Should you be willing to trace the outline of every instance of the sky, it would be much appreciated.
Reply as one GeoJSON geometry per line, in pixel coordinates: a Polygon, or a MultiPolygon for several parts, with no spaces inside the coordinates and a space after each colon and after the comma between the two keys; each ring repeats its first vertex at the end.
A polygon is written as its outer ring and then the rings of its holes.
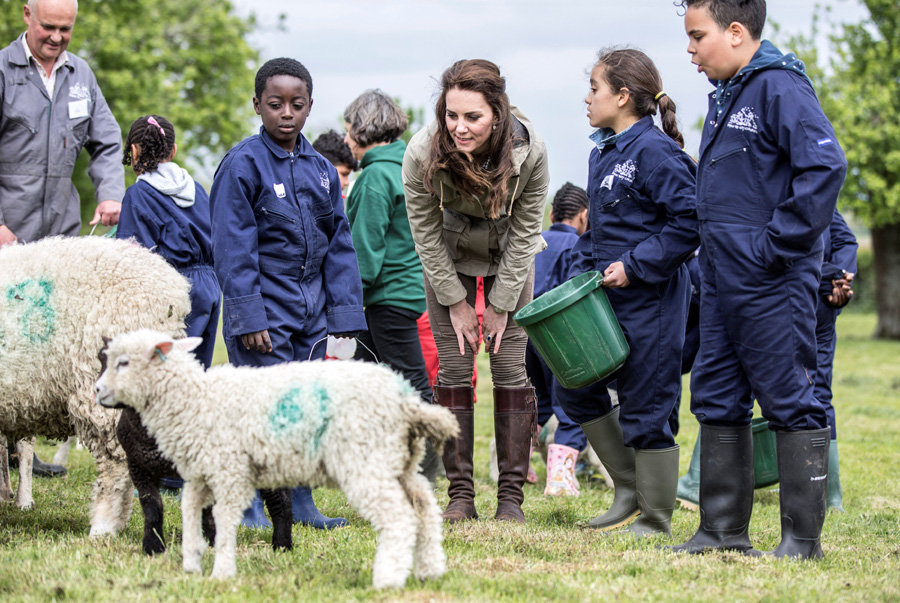
{"type": "MultiPolygon", "coordinates": [[[[680,10],[669,0],[487,0],[330,0],[285,2],[281,0],[232,0],[239,14],[255,14],[260,28],[250,41],[260,51],[262,61],[281,56],[296,58],[307,67],[313,78],[313,109],[303,132],[311,139],[331,127],[343,132],[342,110],[364,90],[377,87],[401,101],[402,106],[424,107],[427,121],[432,121],[440,74],[452,63],[462,58],[485,58],[497,63],[506,79],[509,100],[527,115],[547,144],[551,176],[550,195],[567,181],[585,187],[591,132],[583,100],[588,91],[588,73],[599,49],[610,46],[636,47],[647,53],[660,71],[666,93],[674,100],[688,151],[695,155],[700,141],[695,125],[705,116],[710,82],[691,64],[680,10]]],[[[768,21],[763,38],[773,36],[772,22],[779,26],[779,40],[795,33],[810,33],[815,12],[826,23],[856,23],[868,16],[865,7],[856,0],[780,0],[768,3],[768,21]]]]}

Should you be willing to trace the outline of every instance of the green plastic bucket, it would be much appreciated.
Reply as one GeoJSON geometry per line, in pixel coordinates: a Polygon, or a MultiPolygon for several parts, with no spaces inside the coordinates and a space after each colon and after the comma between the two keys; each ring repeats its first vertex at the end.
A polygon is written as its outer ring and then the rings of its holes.
{"type": "Polygon", "coordinates": [[[597,382],[620,368],[629,354],[629,348],[605,292],[601,287],[602,274],[596,270],[574,278],[542,295],[518,311],[513,318],[523,328],[560,383],[567,388],[581,388],[597,382]]]}
{"type": "Polygon", "coordinates": [[[769,422],[763,418],[754,418],[751,423],[753,440],[754,488],[762,488],[773,485],[779,482],[779,476],[777,460],[776,434],[768,428],[769,422]]]}

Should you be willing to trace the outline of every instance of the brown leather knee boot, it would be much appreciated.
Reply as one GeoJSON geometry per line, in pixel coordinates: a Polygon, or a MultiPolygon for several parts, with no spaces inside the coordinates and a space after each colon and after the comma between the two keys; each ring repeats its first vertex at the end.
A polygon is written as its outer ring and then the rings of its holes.
{"type": "Polygon", "coordinates": [[[442,457],[447,477],[450,483],[448,490],[450,501],[442,516],[445,522],[454,523],[463,520],[478,518],[474,502],[473,461],[474,426],[474,387],[457,387],[436,385],[433,389],[435,402],[453,413],[461,427],[459,437],[445,441],[442,457]]]}
{"type": "Polygon", "coordinates": [[[524,497],[522,488],[526,478],[529,465],[532,438],[536,429],[536,399],[533,387],[494,388],[494,410],[496,445],[499,472],[498,491],[498,505],[495,519],[525,523],[525,517],[521,507],[524,497]]]}

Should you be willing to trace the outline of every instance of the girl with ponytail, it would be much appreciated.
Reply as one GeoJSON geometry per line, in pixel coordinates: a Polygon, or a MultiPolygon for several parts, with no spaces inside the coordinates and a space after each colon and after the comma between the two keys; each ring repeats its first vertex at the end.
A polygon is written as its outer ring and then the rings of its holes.
{"type": "Polygon", "coordinates": [[[607,380],[576,392],[557,385],[555,391],[566,414],[579,424],[615,482],[615,497],[609,510],[590,522],[592,527],[607,531],[626,525],[636,535],[671,533],[670,520],[675,501],[680,453],[667,421],[681,395],[681,358],[690,293],[690,278],[684,262],[700,244],[695,206],[695,164],[683,149],[683,140],[675,121],[675,104],[665,92],[657,68],[643,52],[631,49],[602,50],[590,74],[590,91],[585,100],[590,124],[597,129],[591,136],[596,146],[589,157],[589,219],[591,228],[574,248],[571,276],[590,270],[600,270],[611,303],[631,350],[625,364],[607,380]],[[615,379],[620,406],[613,408],[606,391],[607,383],[615,379]],[[653,116],[659,111],[662,130],[654,124],[653,116]]]}

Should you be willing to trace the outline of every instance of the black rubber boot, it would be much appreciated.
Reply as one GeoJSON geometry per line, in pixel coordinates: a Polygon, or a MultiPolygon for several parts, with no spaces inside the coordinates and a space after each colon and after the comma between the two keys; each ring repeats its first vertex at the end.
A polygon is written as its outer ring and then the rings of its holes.
{"type": "Polygon", "coordinates": [[[671,535],[671,517],[674,509],[678,482],[679,445],[664,449],[644,449],[635,451],[635,465],[637,498],[640,509],[640,516],[626,529],[638,536],[657,534],[671,535]]]}
{"type": "Polygon", "coordinates": [[[826,485],[828,473],[828,456],[830,437],[830,428],[793,432],[776,432],[780,486],[779,495],[781,511],[782,541],[772,553],[776,557],[789,557],[807,559],[824,557],[819,540],[826,513],[826,485]]]}
{"type": "Polygon", "coordinates": [[[634,449],[624,446],[623,435],[619,421],[619,407],[615,407],[612,411],[581,426],[596,454],[606,468],[614,483],[614,500],[608,511],[588,522],[590,527],[604,531],[614,529],[629,523],[641,512],[637,499],[634,449]]]}
{"type": "Polygon", "coordinates": [[[729,550],[748,552],[752,550],[749,535],[749,524],[752,511],[754,486],[752,433],[750,425],[735,427],[720,427],[701,424],[702,443],[699,497],[700,525],[693,537],[683,544],[671,547],[674,552],[685,552],[696,554],[718,550],[729,550]]]}
{"type": "Polygon", "coordinates": [[[65,466],[49,463],[45,463],[34,454],[33,457],[33,462],[32,475],[36,477],[40,477],[55,478],[64,476],[67,474],[67,470],[65,466]]]}

